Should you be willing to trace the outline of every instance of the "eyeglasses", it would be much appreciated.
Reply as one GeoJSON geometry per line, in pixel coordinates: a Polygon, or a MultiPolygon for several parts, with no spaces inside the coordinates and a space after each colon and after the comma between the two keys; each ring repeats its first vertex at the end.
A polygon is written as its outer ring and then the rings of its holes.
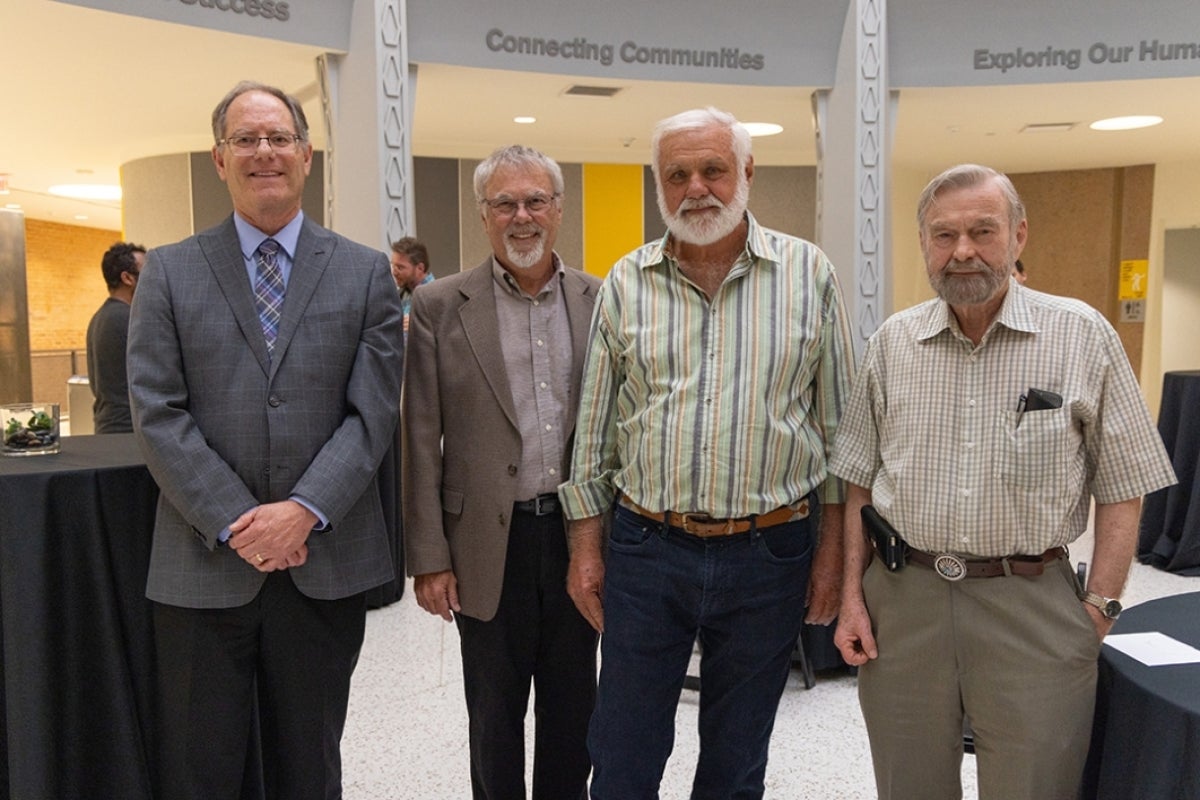
{"type": "Polygon", "coordinates": [[[556,193],[550,196],[536,194],[520,200],[504,197],[480,200],[480,202],[488,207],[497,218],[511,217],[517,213],[518,208],[522,207],[531,215],[536,215],[546,211],[560,194],[556,193]]]}
{"type": "Polygon", "coordinates": [[[233,153],[244,156],[256,154],[262,141],[267,141],[274,152],[285,152],[295,144],[303,140],[301,136],[294,134],[281,132],[277,132],[267,136],[256,136],[248,134],[239,134],[219,140],[218,144],[224,144],[229,146],[233,153]]]}

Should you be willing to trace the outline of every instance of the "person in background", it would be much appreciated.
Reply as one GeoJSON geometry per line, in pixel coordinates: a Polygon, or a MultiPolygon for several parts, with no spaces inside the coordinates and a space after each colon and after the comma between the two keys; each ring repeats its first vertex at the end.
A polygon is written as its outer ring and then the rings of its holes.
{"type": "Polygon", "coordinates": [[[807,606],[807,621],[828,625],[836,616],[841,576],[841,484],[826,473],[826,457],[852,377],[853,353],[849,326],[832,264],[812,243],[761,227],[746,209],[754,168],[748,132],[729,114],[709,107],[682,113],[658,123],[651,138],[652,166],[667,235],[618,260],[600,290],[587,361],[570,480],[559,489],[570,521],[571,562],[567,585],[574,601],[602,637],[599,688],[588,741],[594,765],[592,797],[611,800],[655,797],[674,740],[676,708],[695,641],[701,644],[699,749],[692,798],[762,798],[771,731],[807,606]],[[615,505],[612,529],[605,557],[602,518],[615,505]]]}
{"type": "Polygon", "coordinates": [[[1013,800],[1073,800],[1077,795],[1090,740],[1100,643],[1121,610],[1119,599],[1135,548],[1141,495],[1174,483],[1174,475],[1116,332],[1098,311],[1079,301],[1025,289],[1011,275],[1029,233],[1024,208],[1010,179],[990,168],[968,164],[951,168],[929,182],[918,202],[919,238],[936,298],[891,316],[870,339],[837,438],[830,470],[850,483],[845,527],[846,571],[836,642],[847,662],[858,667],[859,695],[870,741],[879,795],[884,800],[947,800],[960,798],[964,715],[973,729],[980,796],[1013,800]],[[1095,543],[1085,587],[1079,585],[1065,547],[1084,532],[1093,500],[1095,543]]]}
{"type": "Polygon", "coordinates": [[[131,433],[133,429],[130,409],[126,363],[126,350],[131,304],[145,258],[146,248],[133,243],[117,242],[106,251],[101,260],[102,273],[108,289],[109,296],[90,320],[86,335],[87,363],[90,388],[94,397],[93,410],[95,434],[131,433]]]}
{"type": "Polygon", "coordinates": [[[213,111],[213,161],[231,196],[234,213],[217,226],[173,245],[150,250],[132,310],[128,359],[135,434],[160,491],[146,593],[152,602],[157,659],[157,798],[192,800],[239,797],[244,783],[265,785],[267,799],[336,800],[342,797],[340,748],[351,679],[365,633],[366,591],[394,578],[388,539],[375,474],[398,422],[402,360],[400,304],[385,256],[323,228],[303,215],[300,201],[313,154],[300,102],[275,87],[243,81],[224,97],[213,111]],[[262,775],[244,773],[256,748],[251,735],[260,740],[262,775]]]}
{"type": "Polygon", "coordinates": [[[403,329],[406,342],[408,332],[413,293],[417,287],[432,282],[434,277],[429,265],[429,258],[426,246],[415,237],[404,237],[392,243],[390,261],[392,275],[400,294],[403,317],[403,329]]]}
{"type": "Polygon", "coordinates": [[[534,149],[515,145],[497,150],[475,169],[474,192],[493,253],[478,267],[440,279],[414,294],[407,351],[402,416],[402,475],[406,562],[420,607],[458,625],[469,726],[471,780],[474,798],[526,798],[524,723],[532,681],[535,722],[532,797],[536,800],[583,798],[590,768],[585,735],[595,696],[596,635],[566,595],[567,548],[562,514],[555,490],[567,469],[590,318],[600,280],[565,265],[553,248],[562,219],[564,183],[558,163],[534,149]]]}

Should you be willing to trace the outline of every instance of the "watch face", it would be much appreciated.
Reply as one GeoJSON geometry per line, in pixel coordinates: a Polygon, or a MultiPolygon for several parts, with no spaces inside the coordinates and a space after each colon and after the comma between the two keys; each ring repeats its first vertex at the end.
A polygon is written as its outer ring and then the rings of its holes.
{"type": "Polygon", "coordinates": [[[1117,619],[1121,613],[1122,609],[1122,606],[1120,602],[1116,600],[1108,600],[1101,609],[1103,615],[1110,619],[1117,619]]]}

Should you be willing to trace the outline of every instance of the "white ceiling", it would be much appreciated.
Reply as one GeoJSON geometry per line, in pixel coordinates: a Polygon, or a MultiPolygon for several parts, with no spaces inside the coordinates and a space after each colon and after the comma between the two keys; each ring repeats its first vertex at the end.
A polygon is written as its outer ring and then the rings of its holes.
{"type": "MultiPolygon", "coordinates": [[[[19,202],[28,218],[120,230],[120,204],[61,200],[48,194],[49,186],[62,183],[119,183],[120,164],[146,156],[209,149],[211,107],[238,79],[251,78],[280,86],[302,98],[313,124],[318,120],[314,61],[318,49],[153,21],[44,0],[1,0],[0,5],[0,67],[6,76],[0,86],[0,175],[9,175],[10,195],[0,195],[0,206],[19,202]]],[[[422,64],[418,71],[412,150],[418,156],[480,158],[499,145],[517,141],[534,146],[565,162],[646,163],[649,131],[655,121],[677,111],[709,103],[728,110],[744,121],[771,121],[784,125],[784,134],[754,140],[757,164],[815,164],[810,87],[767,88],[586,78],[422,64]],[[572,83],[621,87],[613,98],[565,96],[572,83]],[[538,117],[534,126],[512,123],[518,114],[538,117]]],[[[894,164],[932,174],[954,162],[979,161],[1011,173],[1194,160],[1200,157],[1200,77],[1164,80],[903,90],[895,122],[894,164]],[[1128,132],[1093,132],[1086,125],[1099,118],[1127,114],[1158,114],[1167,122],[1154,128],[1128,132]],[[1026,124],[1074,123],[1066,133],[1021,133],[1026,124]]],[[[322,132],[313,130],[314,145],[323,145],[322,132]]]]}

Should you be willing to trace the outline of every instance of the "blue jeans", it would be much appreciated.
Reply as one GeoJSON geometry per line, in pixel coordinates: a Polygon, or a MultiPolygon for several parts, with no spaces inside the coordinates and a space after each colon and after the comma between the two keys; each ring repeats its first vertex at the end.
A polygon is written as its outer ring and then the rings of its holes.
{"type": "Polygon", "coordinates": [[[676,709],[694,644],[698,636],[702,650],[699,724],[700,752],[693,785],[692,798],[761,798],[771,730],[805,612],[804,603],[813,547],[810,518],[731,536],[702,539],[665,526],[620,506],[615,509],[602,598],[605,616],[598,695],[587,738],[594,768],[591,790],[593,800],[640,800],[657,797],[663,770],[673,747],[676,709]]]}

